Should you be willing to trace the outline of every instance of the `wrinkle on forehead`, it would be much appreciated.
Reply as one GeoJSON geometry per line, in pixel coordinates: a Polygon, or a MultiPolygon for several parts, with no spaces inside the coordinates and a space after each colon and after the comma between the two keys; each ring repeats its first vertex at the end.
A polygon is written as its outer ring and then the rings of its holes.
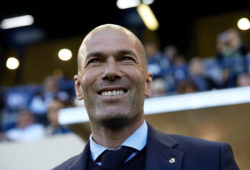
{"type": "Polygon", "coordinates": [[[87,51],[87,43],[99,33],[105,32],[106,33],[108,32],[113,33],[117,33],[122,35],[122,34],[126,36],[130,39],[134,46],[137,51],[138,49],[139,56],[140,54],[140,59],[142,60],[142,64],[145,71],[147,71],[146,53],[143,45],[139,39],[129,30],[125,28],[118,25],[110,24],[104,24],[106,25],[102,25],[95,28],[87,34],[82,43],[79,49],[78,54],[78,72],[81,72],[83,59],[86,55],[87,51]]]}

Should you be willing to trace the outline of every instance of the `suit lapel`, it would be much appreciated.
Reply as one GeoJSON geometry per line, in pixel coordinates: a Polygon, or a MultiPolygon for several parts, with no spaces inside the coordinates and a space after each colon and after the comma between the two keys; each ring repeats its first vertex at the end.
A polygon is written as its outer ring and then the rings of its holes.
{"type": "Polygon", "coordinates": [[[146,166],[146,170],[150,170],[154,169],[161,170],[181,170],[184,152],[181,151],[174,148],[179,144],[174,140],[174,139],[169,136],[154,129],[148,124],[148,138],[147,147],[146,166]]]}
{"type": "Polygon", "coordinates": [[[78,157],[75,162],[70,168],[70,170],[87,170],[88,160],[90,151],[89,146],[90,145],[89,142],[89,140],[85,147],[83,152],[82,153],[78,155],[78,157]]]}
{"type": "MultiPolygon", "coordinates": [[[[148,136],[146,156],[146,170],[181,170],[184,152],[176,149],[175,148],[178,144],[175,140],[168,135],[154,129],[148,123],[148,136]]],[[[85,147],[84,151],[80,154],[77,157],[77,158],[73,164],[70,168],[70,170],[87,170],[87,167],[90,150],[89,147],[89,142],[88,142],[85,147]]]]}

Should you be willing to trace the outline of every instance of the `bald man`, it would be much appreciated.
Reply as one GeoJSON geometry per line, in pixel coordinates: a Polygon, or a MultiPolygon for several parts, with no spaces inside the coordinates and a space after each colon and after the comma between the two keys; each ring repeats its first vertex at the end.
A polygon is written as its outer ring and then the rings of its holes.
{"type": "Polygon", "coordinates": [[[113,170],[115,169],[124,170],[130,169],[137,170],[221,170],[238,169],[233,156],[231,148],[228,144],[212,142],[199,139],[176,135],[165,134],[156,130],[145,121],[143,107],[145,98],[151,96],[152,77],[152,73],[148,72],[147,67],[145,50],[141,42],[132,32],[125,28],[117,25],[110,24],[106,24],[93,29],[84,39],[79,49],[78,56],[78,74],[74,76],[76,94],[79,100],[84,100],[90,122],[90,126],[92,133],[82,153],[71,158],[55,168],[53,170],[113,170]]]}

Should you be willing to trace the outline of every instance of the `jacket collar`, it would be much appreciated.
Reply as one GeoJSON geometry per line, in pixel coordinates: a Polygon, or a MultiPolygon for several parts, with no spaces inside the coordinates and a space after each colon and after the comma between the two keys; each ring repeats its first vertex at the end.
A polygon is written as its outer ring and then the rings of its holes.
{"type": "Polygon", "coordinates": [[[88,160],[90,153],[90,148],[89,150],[90,146],[89,141],[88,141],[82,153],[78,155],[76,160],[75,161],[69,169],[70,170],[87,170],[88,160]]]}
{"type": "Polygon", "coordinates": [[[184,152],[181,151],[176,149],[177,144],[178,145],[177,141],[170,136],[163,133],[154,129],[151,125],[148,124],[148,138],[147,147],[146,166],[146,170],[153,170],[151,169],[164,170],[166,169],[171,170],[179,170],[181,169],[184,152]]]}
{"type": "MultiPolygon", "coordinates": [[[[167,170],[165,169],[172,170],[181,170],[182,163],[184,152],[181,151],[176,149],[178,145],[177,141],[170,136],[163,133],[154,129],[151,125],[147,123],[148,127],[148,136],[146,156],[146,170],[167,170]]],[[[88,160],[90,153],[90,146],[89,141],[88,141],[83,152],[79,155],[78,154],[77,158],[70,168],[70,170],[86,170],[87,168],[88,160]]]]}

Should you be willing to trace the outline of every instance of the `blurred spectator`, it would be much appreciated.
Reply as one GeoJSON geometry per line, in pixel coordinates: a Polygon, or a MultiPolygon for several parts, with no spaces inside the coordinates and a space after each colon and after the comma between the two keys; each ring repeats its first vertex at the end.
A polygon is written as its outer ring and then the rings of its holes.
{"type": "Polygon", "coordinates": [[[144,45],[146,52],[147,58],[148,70],[153,73],[155,79],[162,76],[162,69],[160,65],[161,61],[163,57],[163,55],[160,51],[158,46],[155,42],[151,41],[148,41],[144,43],[144,45]]]}
{"type": "Polygon", "coordinates": [[[3,111],[5,103],[4,100],[4,91],[2,87],[0,87],[0,132],[3,131],[4,128],[2,123],[3,121],[3,111]]]}
{"type": "Polygon", "coordinates": [[[165,84],[167,87],[168,94],[173,93],[174,93],[176,89],[175,84],[176,79],[175,74],[177,73],[178,77],[182,72],[180,71],[182,70],[181,67],[175,67],[174,63],[177,55],[178,53],[177,47],[176,47],[173,45],[169,45],[165,47],[161,57],[160,62],[159,64],[161,69],[161,73],[162,73],[160,78],[164,78],[163,79],[165,82],[165,84]]]}
{"type": "Polygon", "coordinates": [[[205,71],[204,64],[202,59],[198,57],[193,57],[195,58],[192,58],[189,64],[189,75],[190,77],[194,82],[197,87],[198,91],[204,91],[213,89],[218,87],[217,86],[216,84],[213,80],[213,79],[205,75],[205,71]]]}
{"type": "Polygon", "coordinates": [[[224,82],[225,82],[224,78],[225,78],[223,74],[224,74],[222,69],[217,59],[213,57],[208,57],[203,59],[205,74],[206,75],[211,78],[215,82],[218,87],[219,88],[223,81],[224,82]]]}
{"type": "Polygon", "coordinates": [[[176,84],[184,79],[188,76],[187,65],[187,64],[183,56],[181,55],[176,55],[173,60],[172,62],[173,62],[170,68],[164,71],[164,79],[166,84],[168,88],[168,93],[175,93],[176,91],[176,84]]]}
{"type": "Polygon", "coordinates": [[[247,48],[243,42],[238,31],[235,29],[231,28],[219,34],[217,38],[217,58],[219,61],[223,71],[224,75],[222,83],[222,87],[224,88],[233,87],[236,85],[236,77],[240,74],[246,73],[248,69],[247,66],[246,59],[247,61],[246,56],[248,52],[247,48]]]}
{"type": "Polygon", "coordinates": [[[18,113],[18,118],[16,127],[7,131],[4,133],[0,134],[0,140],[2,141],[6,140],[8,141],[27,142],[33,141],[44,138],[45,136],[45,129],[43,125],[41,124],[35,123],[34,116],[30,111],[26,110],[23,110],[18,113]]]}
{"type": "Polygon", "coordinates": [[[69,96],[67,92],[63,91],[60,90],[59,86],[58,81],[55,77],[51,76],[46,76],[48,77],[45,77],[42,90],[35,94],[30,103],[29,107],[31,111],[35,114],[37,121],[38,121],[45,125],[48,125],[48,120],[46,114],[47,114],[48,104],[49,103],[56,97],[59,98],[64,101],[69,100],[69,96]]]}
{"type": "Polygon", "coordinates": [[[236,83],[237,75],[232,73],[229,68],[224,68],[226,67],[222,68],[221,69],[221,79],[218,85],[218,88],[222,89],[225,88],[231,88],[236,86],[236,83]]]}
{"type": "Polygon", "coordinates": [[[59,114],[59,110],[67,107],[68,104],[65,102],[57,98],[54,99],[54,100],[49,103],[47,117],[48,115],[49,124],[46,129],[46,132],[47,136],[54,135],[69,133],[72,132],[65,126],[63,126],[59,124],[58,120],[59,114]]]}
{"type": "Polygon", "coordinates": [[[195,83],[192,79],[187,79],[180,81],[177,85],[177,93],[179,94],[183,94],[197,92],[198,90],[198,89],[195,83]]]}
{"type": "Polygon", "coordinates": [[[178,50],[176,46],[172,45],[169,45],[165,47],[163,51],[163,53],[165,57],[170,63],[172,65],[173,65],[175,57],[178,55],[178,50]]]}
{"type": "Polygon", "coordinates": [[[176,80],[177,81],[181,81],[187,78],[188,74],[188,71],[187,64],[184,57],[182,55],[179,55],[175,56],[175,57],[173,61],[174,71],[174,76],[176,80]]]}
{"type": "Polygon", "coordinates": [[[159,78],[155,79],[154,79],[152,83],[152,97],[158,97],[166,95],[167,91],[167,87],[163,79],[159,78]]]}
{"type": "Polygon", "coordinates": [[[232,58],[245,56],[248,52],[248,50],[246,46],[243,43],[239,33],[236,29],[231,28],[231,29],[226,30],[226,31],[219,34],[217,38],[217,49],[218,53],[217,55],[218,59],[232,58]]]}
{"type": "Polygon", "coordinates": [[[246,73],[250,74],[250,52],[246,55],[245,59],[246,71],[246,73]]]}
{"type": "Polygon", "coordinates": [[[8,113],[14,113],[20,110],[21,109],[26,109],[28,105],[28,103],[31,97],[34,90],[35,89],[30,86],[17,86],[10,88],[6,88],[5,93],[5,106],[7,110],[8,113]]]}
{"type": "Polygon", "coordinates": [[[161,63],[161,67],[166,68],[167,68],[173,65],[175,57],[177,56],[178,52],[177,47],[173,45],[169,45],[165,47],[163,53],[163,57],[164,55],[163,60],[162,58],[160,65],[161,63]]]}
{"type": "Polygon", "coordinates": [[[250,86],[250,75],[248,74],[242,74],[238,76],[237,79],[237,86],[239,87],[250,86]]]}

